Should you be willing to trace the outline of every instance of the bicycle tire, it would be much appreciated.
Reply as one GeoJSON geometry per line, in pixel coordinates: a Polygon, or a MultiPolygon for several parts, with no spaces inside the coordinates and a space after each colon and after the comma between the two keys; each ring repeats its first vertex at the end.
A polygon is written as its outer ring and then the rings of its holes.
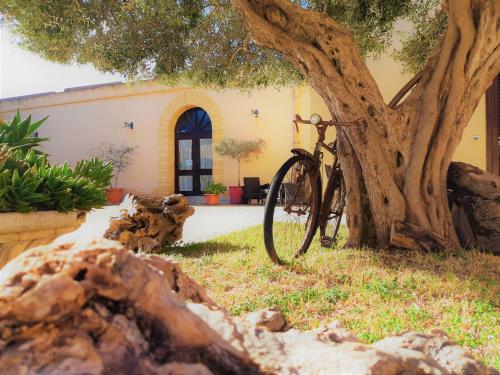
{"type": "Polygon", "coordinates": [[[274,177],[270,186],[265,206],[264,225],[264,240],[267,253],[272,261],[277,264],[285,264],[289,263],[280,255],[275,246],[274,235],[274,231],[276,223],[274,217],[283,181],[287,174],[295,164],[299,163],[303,164],[311,183],[310,211],[306,221],[306,225],[303,240],[297,248],[291,250],[294,251],[292,260],[305,253],[308,249],[310,245],[318,226],[321,203],[321,179],[314,167],[314,162],[308,157],[301,155],[295,155],[286,161],[280,168],[274,177]]]}
{"type": "Polygon", "coordinates": [[[333,178],[332,183],[328,184],[324,196],[324,205],[329,203],[330,209],[327,214],[331,217],[326,218],[324,224],[320,225],[320,234],[322,238],[326,236],[331,242],[335,241],[340,227],[342,217],[346,202],[346,194],[345,183],[340,168],[339,170],[334,171],[335,175],[333,178]]]}

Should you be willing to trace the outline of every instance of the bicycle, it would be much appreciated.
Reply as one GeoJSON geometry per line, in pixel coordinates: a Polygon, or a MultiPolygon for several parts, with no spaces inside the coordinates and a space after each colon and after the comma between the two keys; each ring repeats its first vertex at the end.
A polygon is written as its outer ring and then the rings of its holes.
{"type": "Polygon", "coordinates": [[[291,151],[294,155],[283,164],[274,177],[270,186],[266,201],[264,219],[264,239],[266,251],[273,262],[277,264],[288,264],[294,259],[307,252],[318,228],[320,229],[320,244],[324,247],[332,247],[335,243],[346,201],[346,190],[341,168],[337,156],[337,140],[326,145],[325,136],[328,126],[356,126],[367,124],[362,118],[351,122],[324,121],[319,115],[313,114],[308,121],[302,120],[298,114],[294,121],[298,133],[298,124],[310,124],[316,127],[318,133],[318,137],[313,154],[304,149],[295,148],[291,151]],[[333,162],[329,165],[324,165],[328,181],[322,198],[322,182],[321,169],[323,158],[322,148],[333,156],[333,162]]]}

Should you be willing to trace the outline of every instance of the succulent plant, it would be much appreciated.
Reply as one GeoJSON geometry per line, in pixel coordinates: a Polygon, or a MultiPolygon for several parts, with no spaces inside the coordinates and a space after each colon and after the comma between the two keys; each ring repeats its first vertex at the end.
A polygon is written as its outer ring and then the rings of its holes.
{"type": "Polygon", "coordinates": [[[22,120],[19,110],[17,110],[16,114],[10,122],[0,121],[0,144],[6,144],[13,148],[19,148],[26,152],[30,149],[38,147],[44,141],[48,140],[48,138],[38,138],[36,135],[37,130],[41,127],[47,118],[47,117],[33,123],[31,121],[31,114],[26,119],[22,120]]]}
{"type": "Polygon", "coordinates": [[[47,155],[36,148],[47,139],[33,137],[33,132],[37,130],[44,120],[38,121],[32,124],[30,117],[21,121],[18,111],[11,122],[0,125],[0,212],[25,212],[41,210],[56,210],[62,212],[73,210],[82,210],[87,211],[104,205],[106,201],[105,191],[110,182],[113,172],[113,164],[94,158],[78,162],[74,169],[65,163],[61,165],[51,165],[47,159],[47,155]]]}

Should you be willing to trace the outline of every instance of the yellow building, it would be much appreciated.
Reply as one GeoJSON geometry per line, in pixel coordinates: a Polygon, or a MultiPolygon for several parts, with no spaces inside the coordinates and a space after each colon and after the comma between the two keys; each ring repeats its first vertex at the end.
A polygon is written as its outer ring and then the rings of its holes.
{"type": "MultiPolygon", "coordinates": [[[[269,182],[278,168],[290,155],[290,149],[298,145],[310,149],[315,139],[314,128],[302,126],[300,134],[296,135],[292,119],[296,113],[308,118],[312,112],[321,114],[325,119],[329,117],[326,105],[310,87],[295,87],[273,88],[245,93],[234,90],[213,90],[184,87],[165,87],[152,80],[133,84],[116,83],[67,89],[59,93],[47,93],[0,100],[0,118],[10,119],[18,107],[23,115],[32,114],[34,119],[50,116],[38,135],[52,139],[43,146],[54,162],[67,161],[72,164],[90,155],[92,149],[103,142],[138,147],[133,164],[121,176],[119,185],[129,191],[147,194],[170,194],[176,192],[199,194],[210,179],[228,185],[238,185],[236,162],[219,157],[212,148],[225,137],[248,139],[262,138],[267,144],[262,158],[242,164],[242,176],[260,177],[262,183],[269,182]],[[133,129],[124,125],[134,123],[133,129]]],[[[465,131],[454,160],[466,161],[483,169],[487,169],[487,156],[493,157],[487,146],[486,104],[483,98],[465,131]]],[[[401,67],[388,58],[368,63],[388,102],[410,77],[402,73],[401,67]]]]}

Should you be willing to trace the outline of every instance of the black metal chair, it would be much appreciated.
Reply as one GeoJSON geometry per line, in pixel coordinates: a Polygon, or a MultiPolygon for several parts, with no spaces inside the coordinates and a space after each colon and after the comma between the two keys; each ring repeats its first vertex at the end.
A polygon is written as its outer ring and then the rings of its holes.
{"type": "Polygon", "coordinates": [[[243,189],[244,190],[243,197],[244,201],[248,204],[251,203],[251,200],[257,200],[258,203],[264,203],[267,193],[266,189],[269,189],[269,184],[260,185],[260,177],[244,177],[243,180],[244,184],[243,189]]]}

